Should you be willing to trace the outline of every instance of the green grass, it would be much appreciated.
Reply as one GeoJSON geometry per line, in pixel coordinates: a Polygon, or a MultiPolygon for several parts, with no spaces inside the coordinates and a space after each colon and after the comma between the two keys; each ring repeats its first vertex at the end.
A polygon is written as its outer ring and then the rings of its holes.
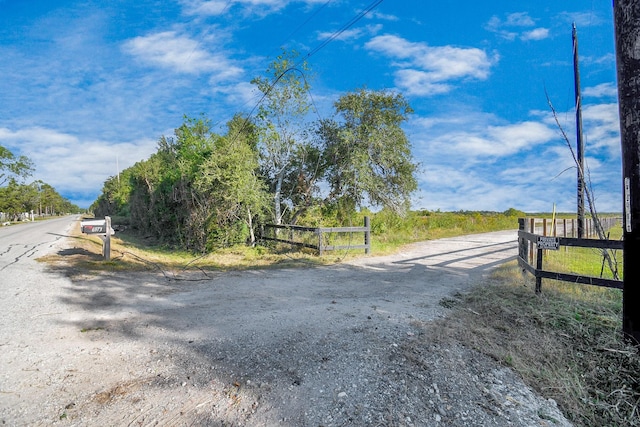
{"type": "MultiPolygon", "coordinates": [[[[321,257],[317,256],[317,251],[268,242],[260,242],[257,246],[237,245],[205,254],[196,254],[168,246],[156,244],[153,240],[144,238],[130,232],[119,232],[112,239],[111,262],[106,262],[101,258],[102,242],[97,236],[81,235],[78,228],[74,234],[77,251],[64,259],[67,263],[72,262],[82,268],[92,270],[154,270],[175,272],[259,268],[275,266],[316,265],[331,264],[349,258],[364,256],[364,249],[328,251],[321,257]]],[[[394,253],[403,245],[414,242],[461,235],[517,228],[517,216],[491,212],[431,212],[427,211],[411,212],[404,219],[385,211],[367,214],[371,217],[371,254],[378,255],[394,253]]],[[[327,243],[334,245],[358,245],[364,243],[364,233],[334,234],[325,236],[327,243]]],[[[360,213],[346,223],[312,224],[325,227],[338,226],[363,226],[365,213],[360,213]]],[[[311,233],[296,238],[317,245],[317,237],[311,233]]],[[[52,256],[45,259],[52,262],[60,261],[59,257],[52,256]]]]}
{"type": "Polygon", "coordinates": [[[640,357],[637,350],[623,339],[621,331],[622,296],[619,290],[553,281],[546,281],[541,296],[534,293],[534,278],[530,275],[523,275],[515,262],[504,265],[494,273],[487,284],[477,287],[454,306],[452,313],[433,328],[427,327],[426,340],[455,341],[484,353],[518,372],[526,383],[545,397],[555,399],[566,416],[577,426],[640,426],[640,357]]]}
{"type": "MultiPolygon", "coordinates": [[[[603,251],[599,249],[576,247],[562,247],[556,251],[551,250],[545,251],[543,269],[549,271],[574,274],[595,277],[600,277],[612,279],[614,278],[612,270],[603,255],[603,251]]],[[[623,263],[622,251],[618,250],[608,250],[609,257],[611,258],[614,271],[617,271],[618,278],[622,279],[623,263]]],[[[610,230],[609,240],[619,240],[622,235],[622,231],[621,227],[615,227],[610,230]]]]}

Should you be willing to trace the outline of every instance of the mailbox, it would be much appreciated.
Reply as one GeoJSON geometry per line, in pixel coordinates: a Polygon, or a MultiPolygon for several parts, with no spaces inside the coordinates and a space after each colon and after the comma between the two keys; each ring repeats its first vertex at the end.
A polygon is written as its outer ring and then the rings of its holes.
{"type": "MultiPolygon", "coordinates": [[[[101,220],[89,220],[81,221],[81,229],[82,233],[89,234],[96,234],[107,235],[107,226],[106,219],[101,220]]],[[[110,235],[114,235],[115,231],[110,226],[110,235]]]]}

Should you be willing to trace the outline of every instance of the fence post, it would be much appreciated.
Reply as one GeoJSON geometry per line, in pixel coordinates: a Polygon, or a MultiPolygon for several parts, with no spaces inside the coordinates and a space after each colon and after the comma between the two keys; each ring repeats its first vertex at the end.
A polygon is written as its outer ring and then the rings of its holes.
{"type": "Polygon", "coordinates": [[[545,236],[547,236],[547,219],[545,218],[543,218],[543,231],[542,235],[545,236]]]}
{"type": "Polygon", "coordinates": [[[539,248],[538,248],[537,252],[536,269],[536,279],[535,292],[537,294],[541,294],[542,277],[539,276],[539,272],[542,271],[543,265],[543,250],[539,248]]]}
{"type": "Polygon", "coordinates": [[[324,251],[323,250],[323,235],[322,230],[319,226],[318,231],[318,246],[319,256],[322,256],[324,251]]]}
{"type": "Polygon", "coordinates": [[[364,226],[366,229],[364,237],[365,250],[365,254],[370,254],[370,220],[369,216],[365,216],[364,219],[364,226]]]}
{"type": "MultiPolygon", "coordinates": [[[[528,249],[527,240],[519,237],[519,255],[521,259],[526,261],[528,258],[528,249]]],[[[519,230],[524,231],[525,231],[526,223],[525,225],[526,219],[524,218],[518,218],[519,230]]]]}
{"type": "MultiPolygon", "coordinates": [[[[530,233],[535,234],[535,218],[531,218],[530,221],[530,233]]],[[[533,261],[533,242],[530,242],[530,246],[529,255],[530,256],[529,263],[531,264],[533,261]]]]}

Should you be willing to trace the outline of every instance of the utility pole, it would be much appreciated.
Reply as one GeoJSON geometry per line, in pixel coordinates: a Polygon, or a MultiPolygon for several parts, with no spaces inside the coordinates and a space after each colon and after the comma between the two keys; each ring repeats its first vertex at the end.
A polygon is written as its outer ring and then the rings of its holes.
{"type": "Polygon", "coordinates": [[[640,52],[638,48],[640,25],[640,3],[636,0],[614,0],[613,7],[618,87],[618,94],[622,155],[624,207],[623,212],[623,260],[624,264],[623,313],[623,332],[640,345],[640,282],[640,271],[635,264],[640,254],[640,80],[637,76],[640,72],[640,52]]]}
{"type": "Polygon", "coordinates": [[[576,150],[578,166],[577,175],[577,218],[578,238],[584,238],[585,210],[585,188],[584,165],[584,145],[582,131],[582,115],[580,81],[578,58],[578,42],[576,25],[573,22],[573,29],[572,33],[573,47],[574,79],[575,98],[576,120],[577,150],[576,150]]]}

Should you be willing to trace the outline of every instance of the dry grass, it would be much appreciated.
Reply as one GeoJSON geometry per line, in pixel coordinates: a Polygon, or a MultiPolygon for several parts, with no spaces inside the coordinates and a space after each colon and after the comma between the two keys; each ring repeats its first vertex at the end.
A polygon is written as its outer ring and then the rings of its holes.
{"type": "Polygon", "coordinates": [[[487,285],[478,287],[468,295],[460,296],[452,314],[431,331],[429,339],[455,340],[489,355],[517,371],[530,386],[546,397],[555,399],[567,417],[577,425],[592,426],[640,426],[640,357],[636,349],[623,339],[621,331],[621,291],[545,280],[541,296],[534,293],[534,279],[530,276],[523,276],[515,263],[510,263],[497,270],[487,285]]]}
{"type": "Polygon", "coordinates": [[[356,255],[345,251],[336,251],[319,258],[314,251],[307,250],[301,251],[288,245],[273,244],[268,246],[259,245],[254,247],[238,246],[218,250],[212,253],[201,255],[166,247],[154,245],[126,232],[120,232],[111,237],[111,259],[107,262],[102,255],[103,241],[96,235],[87,235],[81,234],[79,223],[74,226],[69,236],[72,242],[71,247],[41,258],[39,260],[53,265],[61,264],[78,271],[142,271],[155,270],[171,277],[192,273],[205,274],[214,271],[239,270],[256,268],[289,267],[304,265],[322,265],[334,263],[356,255]]]}

